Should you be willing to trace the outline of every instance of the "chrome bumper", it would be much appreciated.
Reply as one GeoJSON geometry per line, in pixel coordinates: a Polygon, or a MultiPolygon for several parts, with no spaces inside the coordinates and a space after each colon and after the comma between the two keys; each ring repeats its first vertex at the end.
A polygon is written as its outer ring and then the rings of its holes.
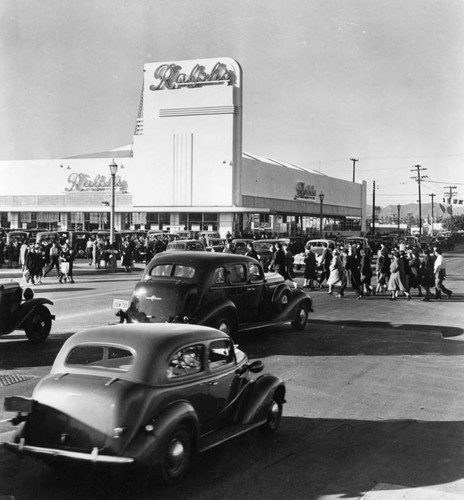
{"type": "Polygon", "coordinates": [[[112,456],[108,455],[100,455],[97,447],[93,448],[91,453],[76,452],[56,449],[26,445],[23,437],[19,443],[4,443],[5,446],[19,453],[26,453],[35,455],[48,456],[54,458],[59,458],[76,460],[93,463],[116,464],[130,464],[134,462],[134,458],[112,456]]]}

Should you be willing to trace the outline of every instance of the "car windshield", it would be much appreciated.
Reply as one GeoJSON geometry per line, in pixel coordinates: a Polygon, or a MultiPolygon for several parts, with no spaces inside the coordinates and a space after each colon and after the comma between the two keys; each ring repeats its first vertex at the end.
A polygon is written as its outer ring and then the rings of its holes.
{"type": "Polygon", "coordinates": [[[260,243],[253,243],[253,245],[254,249],[258,252],[261,251],[265,251],[270,250],[272,243],[262,242],[258,242],[260,243]]]}
{"type": "Polygon", "coordinates": [[[172,277],[193,278],[195,275],[195,269],[191,266],[179,264],[161,264],[153,267],[150,271],[149,275],[152,277],[172,277]]]}
{"type": "Polygon", "coordinates": [[[125,348],[107,345],[78,345],[71,350],[66,359],[66,366],[78,367],[117,370],[125,372],[129,371],[134,363],[134,353],[129,348],[125,348]]]}

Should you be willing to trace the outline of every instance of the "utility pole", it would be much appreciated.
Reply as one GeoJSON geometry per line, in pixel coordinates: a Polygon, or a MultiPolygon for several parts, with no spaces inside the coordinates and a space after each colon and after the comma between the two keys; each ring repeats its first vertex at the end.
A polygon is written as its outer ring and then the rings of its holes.
{"type": "Polygon", "coordinates": [[[427,178],[427,176],[421,176],[420,172],[428,169],[424,168],[426,167],[422,167],[419,165],[415,165],[411,171],[417,171],[417,176],[411,178],[417,181],[418,185],[418,189],[419,199],[418,198],[419,206],[419,238],[422,234],[422,223],[421,202],[421,180],[427,178]]]}
{"type": "Polygon", "coordinates": [[[375,235],[375,196],[376,184],[374,179],[373,184],[373,198],[372,217],[372,235],[375,235]]]}
{"type": "Polygon", "coordinates": [[[453,212],[452,201],[452,197],[457,194],[456,192],[457,186],[450,186],[443,188],[449,190],[449,192],[444,194],[446,195],[444,196],[448,197],[449,205],[449,212],[448,212],[450,216],[450,229],[452,232],[453,228],[453,212]]]}
{"type": "Polygon", "coordinates": [[[356,162],[360,161],[359,160],[354,158],[350,158],[350,159],[353,163],[353,184],[355,181],[355,166],[356,162]]]}
{"type": "Polygon", "coordinates": [[[428,195],[432,198],[431,207],[431,236],[433,236],[434,228],[433,224],[434,222],[434,197],[437,196],[433,193],[428,195]]]}

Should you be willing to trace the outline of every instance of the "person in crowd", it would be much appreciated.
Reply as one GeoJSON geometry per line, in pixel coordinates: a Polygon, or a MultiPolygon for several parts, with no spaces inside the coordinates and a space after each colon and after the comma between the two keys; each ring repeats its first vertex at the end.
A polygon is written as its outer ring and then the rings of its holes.
{"type": "Polygon", "coordinates": [[[349,244],[348,248],[344,248],[342,252],[342,262],[345,269],[344,278],[343,278],[339,296],[341,299],[344,295],[344,292],[347,287],[351,287],[355,291],[357,300],[358,299],[362,298],[362,290],[360,284],[359,257],[358,257],[357,248],[349,244]]]}
{"type": "Polygon", "coordinates": [[[431,295],[431,288],[434,287],[435,282],[434,271],[434,259],[431,253],[429,247],[424,250],[425,257],[420,264],[419,276],[420,284],[425,290],[425,295],[422,301],[430,301],[431,295]]]}
{"type": "Polygon", "coordinates": [[[383,248],[377,259],[376,267],[377,271],[377,283],[375,293],[378,294],[387,288],[390,275],[390,270],[391,260],[389,256],[387,248],[383,244],[383,248]]]}
{"type": "Polygon", "coordinates": [[[391,300],[396,300],[398,296],[399,292],[403,292],[406,296],[409,301],[411,298],[411,296],[407,290],[404,280],[405,275],[403,261],[400,255],[396,250],[393,254],[393,258],[390,265],[390,277],[388,283],[388,289],[391,293],[391,300]]]}
{"type": "Polygon", "coordinates": [[[317,279],[317,263],[316,256],[313,250],[309,246],[305,248],[304,265],[305,265],[304,272],[304,281],[303,288],[314,288],[314,283],[317,279]]]}
{"type": "Polygon", "coordinates": [[[277,241],[276,245],[276,249],[274,261],[274,270],[278,273],[285,278],[287,277],[286,264],[286,260],[285,251],[284,251],[281,243],[277,241]]]}
{"type": "Polygon", "coordinates": [[[420,272],[421,263],[418,250],[410,248],[408,252],[409,277],[409,290],[412,288],[418,288],[418,297],[423,297],[421,285],[420,272]]]}
{"type": "Polygon", "coordinates": [[[19,266],[20,244],[16,238],[8,245],[8,252],[10,264],[9,267],[18,268],[19,268],[19,266]]]}
{"type": "Polygon", "coordinates": [[[93,261],[94,261],[93,257],[94,241],[94,237],[91,236],[87,239],[86,244],[86,256],[88,261],[88,265],[91,266],[93,265],[93,261]]]}
{"type": "Polygon", "coordinates": [[[340,252],[338,249],[334,249],[332,253],[332,258],[330,266],[330,273],[328,281],[327,279],[328,289],[328,294],[332,295],[334,285],[341,286],[343,281],[345,270],[344,272],[344,267],[340,258],[340,252]]]}
{"type": "Polygon", "coordinates": [[[202,233],[199,240],[202,244],[205,250],[206,250],[206,249],[208,245],[208,243],[206,237],[204,233],[202,233]]]}
{"type": "Polygon", "coordinates": [[[275,262],[276,248],[275,244],[271,244],[270,247],[269,252],[270,250],[270,255],[268,265],[268,270],[273,272],[274,270],[275,272],[275,262]]]}
{"type": "Polygon", "coordinates": [[[360,277],[361,295],[371,295],[374,291],[371,285],[372,275],[373,275],[372,270],[371,259],[369,254],[370,252],[364,249],[360,249],[361,258],[360,263],[360,277]]]}
{"type": "Polygon", "coordinates": [[[234,248],[234,247],[231,241],[227,240],[226,239],[225,244],[223,249],[223,253],[231,253],[231,254],[235,253],[234,248]]]}
{"type": "Polygon", "coordinates": [[[293,271],[294,263],[294,258],[292,252],[289,250],[288,245],[284,245],[283,247],[285,255],[286,265],[286,278],[292,281],[293,281],[294,277],[293,271]]]}
{"type": "Polygon", "coordinates": [[[74,251],[69,244],[69,240],[66,240],[61,249],[60,257],[60,261],[62,264],[61,268],[61,272],[59,281],[60,283],[69,281],[70,283],[74,283],[73,274],[74,251]]]}
{"type": "Polygon", "coordinates": [[[58,243],[54,240],[50,249],[50,261],[49,265],[45,267],[44,272],[44,278],[54,269],[56,269],[58,280],[60,277],[60,258],[59,260],[60,253],[60,249],[58,243]]]}
{"type": "Polygon", "coordinates": [[[20,248],[19,265],[23,272],[26,268],[26,259],[27,253],[29,248],[25,240],[21,242],[20,248]]]}
{"type": "Polygon", "coordinates": [[[319,285],[322,287],[323,282],[329,279],[330,273],[330,267],[332,259],[333,245],[331,242],[330,247],[326,242],[323,242],[323,250],[321,255],[320,262],[321,274],[318,280],[319,285]]]}
{"type": "Polygon", "coordinates": [[[121,264],[124,268],[126,272],[128,272],[132,270],[132,259],[130,242],[128,237],[126,237],[121,246],[121,250],[122,262],[121,264]]]}
{"type": "Polygon", "coordinates": [[[450,299],[453,292],[445,287],[443,283],[446,277],[446,263],[443,257],[441,248],[434,247],[434,253],[435,257],[434,266],[435,290],[435,299],[441,299],[442,292],[450,299]]]}
{"type": "Polygon", "coordinates": [[[254,248],[251,242],[248,242],[246,245],[246,251],[245,255],[253,258],[259,261],[260,259],[259,255],[254,248]]]}

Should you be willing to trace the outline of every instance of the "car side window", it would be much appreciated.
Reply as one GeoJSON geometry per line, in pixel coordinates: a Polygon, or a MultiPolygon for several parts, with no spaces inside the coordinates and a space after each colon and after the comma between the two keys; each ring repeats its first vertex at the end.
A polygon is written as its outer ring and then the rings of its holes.
{"type": "Polygon", "coordinates": [[[224,267],[218,267],[214,272],[213,280],[213,284],[224,284],[225,282],[225,275],[226,275],[224,267]]]}
{"type": "Polygon", "coordinates": [[[250,280],[251,282],[255,282],[262,281],[263,277],[262,275],[260,266],[253,263],[249,265],[249,272],[250,280]]]}
{"type": "Polygon", "coordinates": [[[199,344],[186,347],[174,353],[171,357],[168,363],[167,374],[167,378],[171,379],[200,372],[203,370],[202,353],[203,355],[203,345],[199,344]]]}
{"type": "Polygon", "coordinates": [[[234,356],[233,345],[230,341],[226,340],[219,340],[211,342],[209,350],[208,359],[208,364],[211,369],[216,369],[225,366],[234,362],[234,356]]]}
{"type": "Polygon", "coordinates": [[[233,264],[230,268],[230,274],[229,281],[232,283],[244,283],[246,280],[245,266],[242,264],[233,264]]]}

